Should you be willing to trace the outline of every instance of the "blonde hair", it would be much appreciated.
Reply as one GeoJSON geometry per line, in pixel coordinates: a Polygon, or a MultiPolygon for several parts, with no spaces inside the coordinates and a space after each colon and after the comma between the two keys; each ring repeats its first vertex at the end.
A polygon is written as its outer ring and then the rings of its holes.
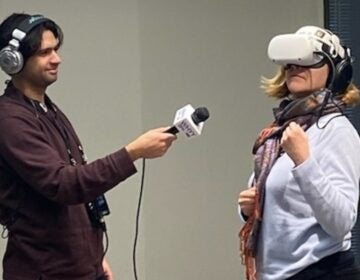
{"type": "MultiPolygon", "coordinates": [[[[261,87],[265,92],[269,96],[274,98],[279,99],[283,98],[289,95],[289,91],[286,84],[285,71],[283,67],[279,67],[274,77],[272,78],[261,77],[261,87]]],[[[353,106],[360,103],[360,92],[353,82],[351,82],[344,92],[340,93],[338,96],[346,105],[353,106]]]]}

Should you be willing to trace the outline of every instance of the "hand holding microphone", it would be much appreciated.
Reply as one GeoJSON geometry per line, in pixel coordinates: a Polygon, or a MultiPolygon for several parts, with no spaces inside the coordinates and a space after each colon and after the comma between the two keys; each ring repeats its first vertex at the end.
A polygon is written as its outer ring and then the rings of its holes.
{"type": "Polygon", "coordinates": [[[180,131],[184,133],[186,137],[190,138],[191,137],[200,135],[202,131],[204,123],[209,117],[209,110],[205,107],[199,107],[195,109],[189,104],[176,111],[174,122],[172,127],[164,132],[170,133],[175,135],[180,131]]]}
{"type": "Polygon", "coordinates": [[[171,145],[177,138],[175,135],[163,133],[168,128],[164,127],[161,128],[153,129],[143,134],[136,139],[125,147],[133,161],[134,161],[140,158],[155,158],[163,156],[171,145]]]}
{"type": "Polygon", "coordinates": [[[202,131],[204,123],[209,117],[209,113],[206,107],[198,107],[196,110],[189,104],[176,111],[174,122],[172,127],[163,127],[150,130],[140,136],[125,147],[133,161],[134,161],[140,158],[155,158],[163,156],[167,151],[171,145],[177,138],[176,134],[180,131],[185,134],[187,138],[200,135],[202,131]]]}

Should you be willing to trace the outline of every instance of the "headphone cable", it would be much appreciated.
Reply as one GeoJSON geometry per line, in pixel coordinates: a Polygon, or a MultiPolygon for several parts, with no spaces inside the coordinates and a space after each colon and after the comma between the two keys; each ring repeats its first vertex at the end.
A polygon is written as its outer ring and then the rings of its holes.
{"type": "Polygon", "coordinates": [[[144,185],[145,171],[145,158],[143,158],[142,163],[142,169],[141,182],[139,196],[137,209],[136,218],[135,231],[135,235],[133,247],[133,266],[134,276],[135,280],[138,280],[137,274],[136,261],[136,250],[137,242],[139,231],[139,226],[140,214],[141,204],[143,192],[144,185]]]}

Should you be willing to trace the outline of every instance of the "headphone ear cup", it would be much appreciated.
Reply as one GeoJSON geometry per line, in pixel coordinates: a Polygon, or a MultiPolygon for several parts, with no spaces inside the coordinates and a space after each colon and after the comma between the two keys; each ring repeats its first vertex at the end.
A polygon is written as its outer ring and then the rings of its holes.
{"type": "Polygon", "coordinates": [[[349,85],[351,83],[353,74],[353,68],[349,57],[339,62],[336,66],[336,71],[332,89],[335,94],[343,92],[349,85]]]}
{"type": "Polygon", "coordinates": [[[1,69],[9,75],[12,75],[17,73],[21,71],[23,67],[24,63],[22,54],[17,50],[14,50],[11,46],[7,46],[0,51],[0,65],[1,69]]]}

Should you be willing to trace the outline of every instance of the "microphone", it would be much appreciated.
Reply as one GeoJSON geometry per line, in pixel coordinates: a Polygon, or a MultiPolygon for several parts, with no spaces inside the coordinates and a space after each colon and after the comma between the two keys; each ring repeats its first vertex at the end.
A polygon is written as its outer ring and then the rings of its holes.
{"type": "Polygon", "coordinates": [[[181,131],[189,138],[191,137],[200,135],[202,131],[204,123],[209,117],[209,110],[205,107],[199,107],[195,109],[189,104],[177,110],[173,124],[173,126],[164,132],[175,134],[174,135],[181,131]]]}

